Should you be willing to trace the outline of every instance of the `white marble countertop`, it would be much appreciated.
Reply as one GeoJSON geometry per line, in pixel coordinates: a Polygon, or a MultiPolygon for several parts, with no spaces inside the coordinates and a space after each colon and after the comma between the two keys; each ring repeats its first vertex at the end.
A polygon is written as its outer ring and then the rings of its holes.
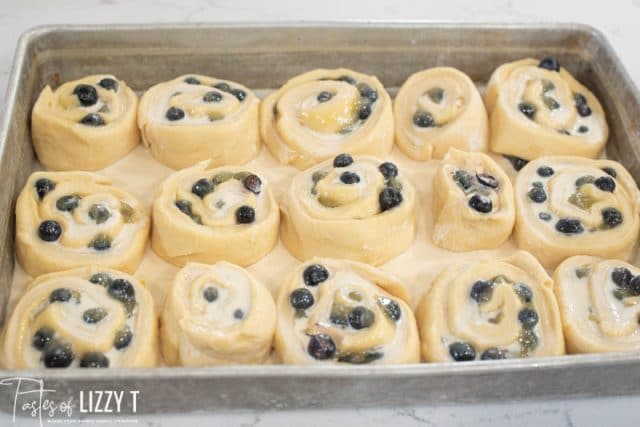
{"type": "MultiPolygon", "coordinates": [[[[24,0],[20,1],[0,0],[0,99],[4,96],[16,42],[22,32],[33,26],[47,24],[80,24],[166,22],[300,21],[345,20],[394,20],[411,19],[447,21],[502,22],[578,22],[593,25],[604,33],[620,56],[636,84],[640,84],[640,57],[637,46],[640,35],[640,0],[628,0],[615,2],[539,0],[448,0],[438,3],[422,0],[390,0],[386,1],[326,0],[316,2],[288,0],[261,1],[185,0],[174,1],[166,0],[24,0]]],[[[345,426],[374,425],[415,426],[506,426],[516,424],[520,426],[600,426],[605,425],[626,426],[636,425],[640,415],[640,397],[603,398],[585,399],[462,405],[452,401],[450,406],[425,406],[393,408],[292,411],[246,411],[223,413],[166,414],[161,416],[137,416],[135,425],[160,426],[182,425],[197,426],[285,426],[292,425],[317,426],[324,425],[345,426]]],[[[35,420],[17,419],[15,426],[38,426],[35,420]]],[[[0,414],[0,425],[13,425],[10,416],[0,414]]]]}

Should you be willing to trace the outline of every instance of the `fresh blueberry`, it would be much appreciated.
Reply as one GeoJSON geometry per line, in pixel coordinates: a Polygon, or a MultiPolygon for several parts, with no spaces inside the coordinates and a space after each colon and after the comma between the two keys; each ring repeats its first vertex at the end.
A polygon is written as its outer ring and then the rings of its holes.
{"type": "Polygon", "coordinates": [[[554,173],[554,169],[548,166],[539,166],[537,170],[537,174],[542,177],[548,177],[553,175],[554,173]]]}
{"type": "Polygon", "coordinates": [[[489,174],[484,173],[482,174],[477,174],[476,177],[478,181],[478,182],[487,187],[494,189],[498,188],[499,184],[499,181],[493,176],[489,174]]]}
{"type": "Polygon", "coordinates": [[[493,205],[491,199],[483,195],[479,194],[474,194],[469,200],[468,205],[473,209],[481,213],[488,213],[492,211],[493,205]]]}
{"type": "Polygon", "coordinates": [[[91,283],[106,287],[112,282],[112,279],[110,275],[106,273],[97,273],[93,275],[92,275],[90,279],[89,280],[91,283]]]}
{"type": "Polygon", "coordinates": [[[536,107],[532,104],[527,102],[523,102],[518,105],[518,107],[521,113],[525,115],[527,118],[532,119],[534,118],[536,111],[536,107]]]}
{"type": "Polygon", "coordinates": [[[180,199],[182,200],[178,200],[175,202],[175,206],[183,213],[188,216],[192,216],[192,205],[190,201],[180,199]]]}
{"type": "Polygon", "coordinates": [[[471,188],[472,184],[472,179],[470,175],[467,171],[460,169],[454,173],[453,178],[456,183],[465,191],[466,191],[471,188]]]}
{"type": "Polygon", "coordinates": [[[119,86],[118,82],[115,79],[107,77],[108,78],[104,78],[99,81],[98,85],[107,90],[110,90],[117,91],[119,86]]]}
{"type": "Polygon", "coordinates": [[[349,324],[352,328],[357,330],[370,327],[374,323],[375,317],[374,313],[366,307],[362,306],[358,306],[353,309],[348,315],[348,320],[349,324]]]}
{"type": "Polygon", "coordinates": [[[88,246],[98,251],[103,251],[107,250],[111,248],[111,238],[107,234],[103,233],[99,233],[91,240],[88,246]]]}
{"type": "Polygon", "coordinates": [[[539,216],[540,219],[544,221],[548,221],[552,219],[552,215],[546,212],[540,212],[538,216],[539,216]]]}
{"type": "Polygon", "coordinates": [[[493,347],[488,349],[482,353],[480,359],[483,360],[501,360],[509,358],[509,354],[507,350],[500,349],[493,347]]]}
{"type": "Polygon", "coordinates": [[[318,264],[313,264],[307,267],[306,267],[303,273],[303,277],[304,283],[308,286],[314,287],[327,280],[329,276],[329,273],[326,268],[318,264]]]}
{"type": "Polygon", "coordinates": [[[342,153],[335,157],[333,162],[333,166],[337,168],[347,167],[353,163],[353,159],[350,155],[346,153],[342,153]]]}
{"type": "Polygon", "coordinates": [[[535,203],[542,203],[546,201],[547,199],[547,195],[544,189],[540,186],[534,186],[529,190],[528,195],[529,199],[535,203]]]}
{"type": "Polygon", "coordinates": [[[81,124],[89,126],[98,127],[103,126],[106,124],[104,120],[100,114],[96,113],[92,113],[85,115],[80,121],[81,124]]]}
{"type": "Polygon", "coordinates": [[[235,96],[238,100],[242,102],[246,97],[246,92],[240,89],[232,89],[231,92],[231,94],[235,96]]]}
{"type": "Polygon", "coordinates": [[[413,117],[413,123],[417,126],[421,128],[435,127],[436,125],[435,119],[433,117],[430,113],[422,111],[416,111],[413,117]]]}
{"type": "Polygon", "coordinates": [[[199,85],[202,83],[197,78],[193,77],[188,77],[184,79],[184,82],[191,85],[199,85]]]}
{"type": "Polygon", "coordinates": [[[310,307],[315,303],[314,298],[312,294],[308,289],[302,288],[298,288],[293,291],[290,295],[290,302],[293,308],[297,309],[304,310],[310,307]]]}
{"type": "Polygon", "coordinates": [[[612,280],[617,286],[624,288],[628,287],[630,283],[633,278],[633,276],[629,269],[622,267],[617,267],[613,269],[611,274],[612,280]]]}
{"type": "Polygon", "coordinates": [[[74,359],[74,355],[70,345],[61,343],[54,340],[52,341],[45,347],[43,355],[43,362],[46,368],[65,368],[71,365],[74,359]]]}
{"type": "Polygon", "coordinates": [[[255,174],[251,174],[246,176],[243,180],[243,184],[246,189],[255,194],[260,194],[261,190],[262,182],[260,178],[256,175],[255,174]]]}
{"type": "Polygon", "coordinates": [[[62,229],[59,223],[53,220],[44,220],[39,226],[38,230],[38,234],[41,240],[48,242],[52,242],[58,240],[62,234],[62,229]]]}
{"type": "Polygon", "coordinates": [[[379,297],[379,304],[383,309],[385,313],[391,320],[396,321],[400,319],[402,312],[400,307],[398,303],[391,299],[384,297],[379,297]]]}
{"type": "Polygon", "coordinates": [[[591,115],[592,111],[588,105],[587,102],[586,98],[581,94],[574,94],[575,107],[579,115],[583,117],[586,117],[591,115]]]}
{"type": "Polygon", "coordinates": [[[398,169],[396,165],[390,162],[384,162],[378,168],[381,174],[387,179],[394,177],[397,177],[398,173],[398,169]]]}
{"type": "Polygon", "coordinates": [[[385,187],[379,194],[379,202],[380,208],[382,212],[389,210],[401,204],[403,200],[402,194],[397,190],[393,188],[389,187],[385,187]]]}
{"type": "Polygon", "coordinates": [[[488,302],[491,298],[493,291],[493,286],[492,282],[485,280],[477,280],[473,285],[470,292],[470,297],[474,300],[479,303],[483,303],[488,302]]]}
{"type": "Polygon", "coordinates": [[[126,348],[130,343],[133,337],[133,335],[129,327],[125,327],[125,328],[118,331],[115,336],[113,346],[118,350],[126,348]]]}
{"type": "Polygon", "coordinates": [[[42,200],[46,195],[48,193],[54,189],[55,187],[55,183],[50,180],[46,178],[41,178],[36,181],[35,185],[36,191],[40,200],[42,200]]]}
{"type": "Polygon", "coordinates": [[[587,133],[589,130],[590,129],[586,126],[582,125],[578,127],[578,132],[581,133],[587,133]]]}
{"type": "Polygon", "coordinates": [[[530,288],[526,285],[522,283],[516,283],[514,286],[514,291],[523,303],[527,304],[531,302],[533,298],[533,294],[530,288]]]}
{"type": "Polygon", "coordinates": [[[61,211],[71,212],[78,207],[80,198],[76,195],[66,195],[59,198],[56,202],[56,208],[61,211]]]}
{"type": "Polygon", "coordinates": [[[99,352],[88,352],[82,356],[79,367],[84,368],[109,368],[109,360],[103,353],[99,352]]]}
{"type": "Polygon", "coordinates": [[[101,224],[105,222],[110,218],[111,214],[108,208],[101,204],[95,204],[90,207],[88,213],[89,217],[97,223],[95,224],[101,224]]]}
{"type": "Polygon", "coordinates": [[[371,102],[375,102],[378,98],[378,94],[376,90],[372,88],[368,85],[364,83],[361,83],[357,85],[361,96],[366,98],[371,102]]]}
{"type": "Polygon", "coordinates": [[[216,84],[215,83],[214,87],[224,92],[231,92],[231,88],[230,85],[224,82],[220,82],[216,84]]]}
{"type": "Polygon", "coordinates": [[[617,176],[616,170],[611,167],[603,167],[602,170],[606,173],[613,178],[616,178],[617,176]]]}
{"type": "Polygon", "coordinates": [[[340,181],[345,184],[354,184],[360,182],[360,177],[355,173],[354,172],[346,171],[347,172],[343,172],[340,176],[340,181]]]}
{"type": "Polygon", "coordinates": [[[218,102],[219,102],[223,99],[223,95],[220,92],[216,91],[208,91],[203,97],[203,101],[207,103],[218,102]]]}
{"type": "Polygon", "coordinates": [[[308,345],[307,350],[309,354],[314,358],[318,360],[324,360],[333,358],[336,352],[336,346],[333,340],[329,335],[323,334],[316,334],[311,336],[308,345]]]}
{"type": "Polygon", "coordinates": [[[556,230],[560,232],[568,235],[575,234],[579,234],[583,232],[584,228],[579,219],[567,218],[563,218],[558,221],[555,226],[556,230]]]}
{"type": "Polygon", "coordinates": [[[609,176],[604,176],[597,178],[594,183],[595,186],[601,190],[607,192],[611,192],[615,191],[616,185],[616,184],[613,178],[609,176]]]}
{"type": "Polygon", "coordinates": [[[360,120],[365,120],[371,115],[372,111],[371,106],[367,104],[362,104],[359,110],[358,116],[360,120]]]}
{"type": "Polygon", "coordinates": [[[430,89],[426,92],[426,93],[431,100],[435,103],[439,104],[441,103],[444,96],[444,89],[443,89],[439,87],[434,87],[430,89]]]}
{"type": "Polygon", "coordinates": [[[194,183],[191,190],[193,194],[197,195],[198,197],[203,198],[210,193],[214,191],[214,185],[209,179],[205,178],[201,178],[194,183]]]}
{"type": "Polygon", "coordinates": [[[560,70],[560,65],[558,61],[555,57],[545,57],[539,62],[538,67],[557,72],[560,70]]]}
{"type": "Polygon", "coordinates": [[[635,277],[630,281],[629,285],[629,289],[634,297],[640,295],[640,275],[635,277]]]}
{"type": "Polygon", "coordinates": [[[523,308],[518,314],[518,319],[524,329],[533,329],[538,322],[539,318],[537,313],[535,310],[528,308],[523,308]]]}
{"type": "Polygon", "coordinates": [[[96,308],[91,308],[84,311],[82,317],[84,322],[90,324],[94,324],[99,322],[104,319],[108,315],[107,311],[103,308],[99,307],[94,307],[96,308]]]}
{"type": "Polygon", "coordinates": [[[236,222],[239,224],[249,224],[255,222],[255,211],[253,207],[247,206],[241,206],[236,210],[235,214],[236,218],[236,222]]]}
{"type": "Polygon", "coordinates": [[[97,103],[98,99],[98,95],[96,90],[93,86],[85,84],[80,84],[75,87],[73,93],[78,99],[81,105],[85,107],[91,106],[97,103]]]}
{"type": "Polygon", "coordinates": [[[335,80],[345,82],[349,84],[354,85],[356,84],[356,80],[350,76],[344,75],[339,77],[335,80]]]}
{"type": "Polygon", "coordinates": [[[317,96],[316,100],[320,103],[328,102],[333,96],[331,92],[325,91],[321,91],[317,96]]]}
{"type": "Polygon", "coordinates": [[[244,312],[240,309],[236,309],[233,314],[234,318],[239,320],[243,318],[244,316],[244,312]]]}
{"type": "Polygon", "coordinates": [[[34,335],[32,339],[32,343],[33,347],[40,351],[42,351],[54,337],[54,333],[53,329],[45,326],[38,329],[34,335]]]}
{"type": "Polygon", "coordinates": [[[528,162],[529,161],[515,156],[507,155],[502,155],[512,164],[513,168],[517,171],[520,171],[528,162]]]}
{"type": "Polygon", "coordinates": [[[113,298],[119,301],[124,302],[132,301],[135,297],[135,290],[132,284],[126,279],[119,278],[114,280],[113,280],[107,289],[109,295],[113,298]]]}
{"type": "Polygon", "coordinates": [[[170,121],[175,121],[183,119],[185,117],[185,113],[182,109],[175,107],[171,106],[167,111],[165,115],[166,119],[170,121]]]}
{"type": "Polygon", "coordinates": [[[216,301],[217,299],[219,294],[218,289],[212,286],[209,286],[203,290],[203,297],[206,301],[210,303],[216,301]]]}
{"type": "Polygon", "coordinates": [[[464,342],[455,342],[449,345],[449,352],[454,361],[458,362],[463,361],[471,361],[475,359],[476,355],[475,349],[471,344],[464,342]]]}
{"type": "Polygon", "coordinates": [[[623,223],[623,218],[622,214],[618,209],[614,208],[606,208],[602,210],[603,225],[604,224],[606,228],[613,228],[618,226],[623,223]]]}

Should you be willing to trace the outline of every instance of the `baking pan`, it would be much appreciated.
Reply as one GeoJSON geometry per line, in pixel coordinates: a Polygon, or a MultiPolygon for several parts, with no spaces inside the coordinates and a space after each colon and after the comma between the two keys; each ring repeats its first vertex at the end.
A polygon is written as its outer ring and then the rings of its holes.
{"type": "MultiPolygon", "coordinates": [[[[541,25],[443,24],[411,22],[350,23],[136,25],[118,26],[56,26],[36,28],[24,34],[18,43],[0,128],[0,282],[0,321],[6,317],[14,261],[13,246],[15,198],[36,164],[29,133],[29,112],[39,92],[47,83],[53,86],[91,74],[111,72],[140,92],[158,82],[191,72],[235,80],[257,90],[276,88],[293,75],[318,67],[347,67],[378,76],[387,87],[398,87],[412,72],[443,64],[461,69],[478,82],[486,81],[497,65],[520,58],[553,55],[598,96],[606,110],[611,133],[606,156],[621,161],[638,182],[640,178],[640,150],[636,120],[640,115],[640,95],[609,44],[599,32],[587,26],[571,24],[541,25]]],[[[640,354],[600,354],[484,362],[448,363],[394,366],[232,366],[228,367],[85,370],[0,371],[0,379],[18,376],[43,379],[47,388],[58,390],[56,396],[77,398],[80,390],[139,390],[137,413],[244,408],[366,407],[487,400],[639,394],[640,390],[640,354]]],[[[0,411],[13,412],[15,387],[0,387],[0,411]]],[[[131,402],[125,399],[123,413],[131,410],[131,402]]]]}

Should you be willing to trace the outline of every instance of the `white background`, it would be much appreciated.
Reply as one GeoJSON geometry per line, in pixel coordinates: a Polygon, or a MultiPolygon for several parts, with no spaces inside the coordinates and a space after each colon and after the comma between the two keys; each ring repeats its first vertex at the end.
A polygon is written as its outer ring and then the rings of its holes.
{"type": "MultiPolygon", "coordinates": [[[[446,0],[437,2],[424,0],[359,1],[353,0],[290,1],[148,0],[140,1],[110,0],[0,0],[0,97],[3,98],[17,39],[22,32],[35,25],[161,22],[297,21],[346,20],[417,20],[492,22],[578,22],[592,25],[601,30],[613,45],[637,85],[640,81],[640,0],[611,1],[589,0],[578,1],[546,0],[446,0]]],[[[559,400],[535,402],[512,402],[473,405],[423,406],[419,407],[309,411],[284,411],[182,414],[138,417],[138,425],[151,426],[187,425],[191,427],[201,426],[310,426],[331,425],[336,427],[365,425],[422,426],[543,426],[636,426],[640,418],[640,397],[604,398],[594,400],[559,400]]],[[[37,426],[36,421],[19,419],[15,426],[37,426]]],[[[11,418],[0,413],[0,425],[12,425],[11,418]]]]}

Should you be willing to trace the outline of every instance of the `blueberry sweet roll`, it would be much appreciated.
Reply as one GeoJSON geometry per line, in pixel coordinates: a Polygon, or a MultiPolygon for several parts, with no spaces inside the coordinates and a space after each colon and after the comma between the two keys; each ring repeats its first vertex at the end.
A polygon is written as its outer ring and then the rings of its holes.
{"type": "Polygon", "coordinates": [[[516,223],[514,235],[517,245],[535,255],[546,268],[554,268],[565,259],[574,255],[587,255],[631,260],[638,240],[640,204],[640,193],[632,177],[619,163],[607,160],[595,160],[566,156],[562,157],[544,157],[531,162],[520,171],[515,185],[516,203],[516,223]]]}
{"type": "Polygon", "coordinates": [[[245,364],[265,362],[270,353],[276,321],[276,311],[275,304],[267,288],[241,267],[222,261],[212,265],[189,263],[178,272],[167,297],[161,319],[161,330],[163,354],[165,362],[171,365],[194,366],[203,366],[223,364],[245,364]]]}
{"type": "Polygon", "coordinates": [[[515,208],[512,184],[503,170],[487,154],[465,152],[455,149],[451,149],[440,164],[434,179],[433,203],[434,207],[434,222],[432,238],[435,245],[454,251],[465,251],[497,248],[509,238],[515,221],[515,208]]]}
{"type": "Polygon", "coordinates": [[[269,95],[261,104],[260,125],[262,138],[274,157],[284,164],[290,164],[300,169],[304,169],[344,152],[380,156],[388,154],[393,144],[393,117],[391,99],[377,78],[347,69],[319,69],[296,76],[277,91],[269,95]]]}
{"type": "Polygon", "coordinates": [[[393,277],[371,266],[357,262],[324,258],[314,258],[297,267],[280,288],[277,300],[278,313],[275,340],[275,349],[285,364],[395,364],[419,362],[419,342],[417,329],[413,313],[407,304],[408,294],[406,286],[393,277]]]}
{"type": "Polygon", "coordinates": [[[553,291],[553,282],[542,267],[531,254],[520,251],[505,259],[481,261],[473,263],[455,264],[446,268],[436,278],[418,306],[416,312],[422,347],[422,357],[428,362],[490,360],[560,355],[565,353],[560,315],[553,291]]]}
{"type": "Polygon", "coordinates": [[[141,98],[138,114],[138,123],[144,143],[149,149],[156,160],[174,169],[179,169],[191,166],[200,161],[209,160],[211,166],[245,163],[255,157],[260,147],[260,139],[258,127],[260,101],[252,91],[236,82],[222,80],[200,75],[184,75],[173,80],[154,85],[141,98]]]}
{"type": "Polygon", "coordinates": [[[488,84],[485,96],[485,103],[490,119],[491,136],[490,141],[491,151],[528,160],[532,160],[545,155],[572,155],[591,158],[598,157],[605,145],[608,137],[608,128],[603,109],[595,95],[579,82],[553,58],[546,58],[541,61],[533,59],[526,59],[504,64],[495,70],[488,84]]]}
{"type": "Polygon", "coordinates": [[[175,172],[162,183],[159,193],[153,204],[152,214],[154,223],[151,242],[152,248],[160,257],[173,264],[182,266],[191,261],[211,264],[222,260],[243,266],[251,265],[271,251],[278,239],[279,209],[268,183],[261,175],[242,167],[230,166],[212,169],[207,169],[207,162],[200,162],[192,167],[175,172]]]}
{"type": "Polygon", "coordinates": [[[139,134],[136,122],[138,99],[135,93],[122,81],[111,75],[93,75],[74,81],[65,83],[53,91],[49,85],[43,89],[32,110],[31,130],[33,145],[39,161],[49,170],[85,170],[92,171],[104,168],[122,158],[139,143],[139,134]]]}
{"type": "Polygon", "coordinates": [[[313,256],[329,256],[350,259],[376,265],[381,264],[405,251],[413,242],[415,234],[415,192],[411,183],[400,174],[397,165],[369,156],[353,156],[341,154],[332,159],[299,173],[293,180],[282,201],[283,222],[281,228],[282,241],[290,252],[299,259],[305,260],[313,256]]]}
{"type": "Polygon", "coordinates": [[[8,369],[60,368],[75,367],[85,368],[154,367],[159,360],[157,318],[152,296],[137,279],[119,271],[96,266],[90,266],[40,276],[29,284],[26,292],[19,300],[4,328],[2,346],[2,358],[8,369]]]}
{"type": "Polygon", "coordinates": [[[141,260],[146,246],[150,225],[147,209],[132,195],[113,186],[108,178],[89,172],[35,172],[28,179],[17,200],[16,207],[16,255],[23,269],[32,276],[88,265],[98,265],[133,273],[141,260]]]}
{"type": "Polygon", "coordinates": [[[394,101],[395,131],[396,142],[402,151],[412,159],[421,160],[440,159],[444,157],[450,147],[466,151],[488,151],[488,137],[489,131],[487,114],[481,97],[475,85],[467,75],[456,69],[447,67],[437,67],[415,73],[402,85],[394,101]]]}

